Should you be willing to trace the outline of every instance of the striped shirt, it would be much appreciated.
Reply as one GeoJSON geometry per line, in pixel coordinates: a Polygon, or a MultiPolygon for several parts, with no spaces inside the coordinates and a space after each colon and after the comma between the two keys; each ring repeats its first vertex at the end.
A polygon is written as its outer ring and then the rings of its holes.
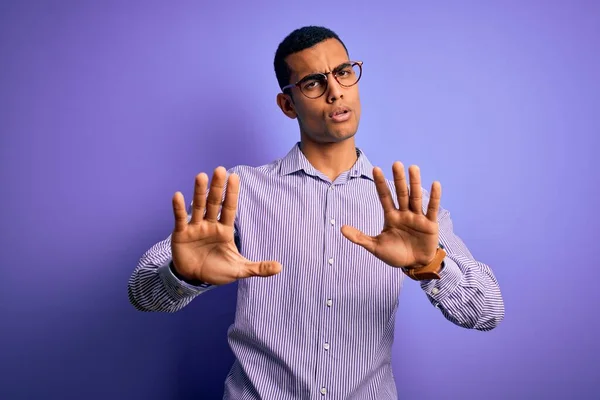
{"type": "MultiPolygon", "coordinates": [[[[391,363],[391,353],[399,295],[405,276],[401,270],[387,265],[361,247],[352,243],[341,234],[340,227],[346,223],[370,235],[379,235],[383,226],[383,212],[372,175],[373,167],[363,152],[357,148],[358,160],[352,168],[339,176],[334,182],[313,167],[302,153],[298,142],[285,157],[260,167],[238,166],[228,170],[240,176],[240,188],[234,235],[241,254],[252,261],[278,260],[283,266],[281,273],[268,278],[252,277],[238,281],[238,299],[235,320],[228,331],[228,341],[236,360],[225,380],[224,399],[371,399],[384,400],[398,399],[391,363]]],[[[454,234],[449,212],[441,207],[438,213],[440,243],[447,252],[440,280],[421,281],[420,285],[429,300],[447,320],[462,327],[484,331],[492,329],[504,318],[504,304],[497,281],[488,266],[474,259],[461,239],[454,234]]],[[[143,254],[129,281],[128,290],[131,303],[141,311],[177,312],[197,296],[216,287],[209,285],[195,286],[176,279],[169,267],[171,257],[169,236],[143,254]]],[[[423,192],[423,208],[426,213],[429,193],[423,192]]],[[[388,183],[397,206],[393,181],[388,183]]]]}

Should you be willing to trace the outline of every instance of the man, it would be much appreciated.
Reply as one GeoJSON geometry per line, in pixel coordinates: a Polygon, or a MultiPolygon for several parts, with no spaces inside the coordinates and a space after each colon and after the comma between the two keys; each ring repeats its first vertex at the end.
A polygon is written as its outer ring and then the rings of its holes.
{"type": "Polygon", "coordinates": [[[236,318],[227,335],[236,360],[225,382],[225,399],[397,399],[397,395],[391,364],[391,351],[399,292],[406,275],[418,281],[429,300],[450,321],[462,327],[484,331],[495,328],[504,317],[504,307],[498,283],[489,267],[474,259],[462,241],[453,232],[449,212],[440,207],[441,185],[435,181],[429,193],[421,188],[419,168],[410,166],[408,183],[401,162],[393,164],[394,181],[387,181],[379,168],[373,168],[365,154],[354,145],[361,112],[358,84],[362,71],[362,62],[350,60],[346,47],[335,33],[323,27],[304,27],[289,34],[279,46],[273,63],[282,93],[277,94],[277,103],[284,114],[299,121],[300,140],[284,158],[259,167],[238,166],[231,169],[216,168],[209,186],[207,174],[196,176],[193,202],[188,214],[181,192],[173,196],[175,227],[171,235],[145,252],[129,282],[129,299],[138,310],[176,312],[200,294],[239,280],[236,318]]]}

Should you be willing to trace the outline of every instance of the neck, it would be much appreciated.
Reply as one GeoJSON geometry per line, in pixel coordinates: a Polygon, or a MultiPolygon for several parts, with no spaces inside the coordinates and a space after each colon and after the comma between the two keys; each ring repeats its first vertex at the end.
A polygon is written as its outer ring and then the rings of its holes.
{"type": "Polygon", "coordinates": [[[301,149],[304,155],[313,167],[328,177],[333,182],[342,173],[350,169],[357,162],[357,157],[354,137],[349,138],[340,142],[332,143],[319,143],[308,139],[303,135],[301,139],[301,149]]]}

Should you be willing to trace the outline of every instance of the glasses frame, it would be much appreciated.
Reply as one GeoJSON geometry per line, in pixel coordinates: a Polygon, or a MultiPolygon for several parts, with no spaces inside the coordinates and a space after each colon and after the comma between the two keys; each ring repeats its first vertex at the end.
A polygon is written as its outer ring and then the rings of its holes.
{"type": "MultiPolygon", "coordinates": [[[[304,96],[310,99],[316,99],[324,95],[327,91],[329,86],[329,82],[328,75],[333,73],[330,71],[322,73],[313,73],[306,76],[301,79],[295,83],[287,85],[281,88],[283,94],[287,90],[292,88],[297,87],[304,96]],[[315,76],[323,76],[326,85],[323,91],[320,95],[315,97],[311,97],[305,94],[302,90],[300,86],[304,81],[315,76]]],[[[350,64],[352,69],[355,65],[359,66],[360,73],[358,79],[353,84],[349,85],[345,85],[340,82],[335,74],[333,74],[334,79],[343,87],[347,88],[355,85],[361,80],[362,74],[363,61],[355,61],[349,60],[345,62],[340,64],[337,68],[342,65],[350,64]]]]}

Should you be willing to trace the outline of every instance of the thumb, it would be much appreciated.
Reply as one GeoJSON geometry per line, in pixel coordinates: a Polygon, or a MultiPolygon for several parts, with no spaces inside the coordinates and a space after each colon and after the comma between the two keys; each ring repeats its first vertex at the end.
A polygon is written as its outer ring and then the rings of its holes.
{"type": "Polygon", "coordinates": [[[365,234],[357,229],[353,227],[348,225],[344,225],[341,229],[342,234],[349,240],[353,243],[359,245],[363,247],[370,252],[374,253],[376,245],[374,238],[365,234]]]}
{"type": "Polygon", "coordinates": [[[245,278],[253,276],[267,277],[278,274],[281,270],[282,266],[279,262],[275,261],[261,261],[259,262],[247,262],[245,265],[244,271],[241,278],[245,278]]]}

